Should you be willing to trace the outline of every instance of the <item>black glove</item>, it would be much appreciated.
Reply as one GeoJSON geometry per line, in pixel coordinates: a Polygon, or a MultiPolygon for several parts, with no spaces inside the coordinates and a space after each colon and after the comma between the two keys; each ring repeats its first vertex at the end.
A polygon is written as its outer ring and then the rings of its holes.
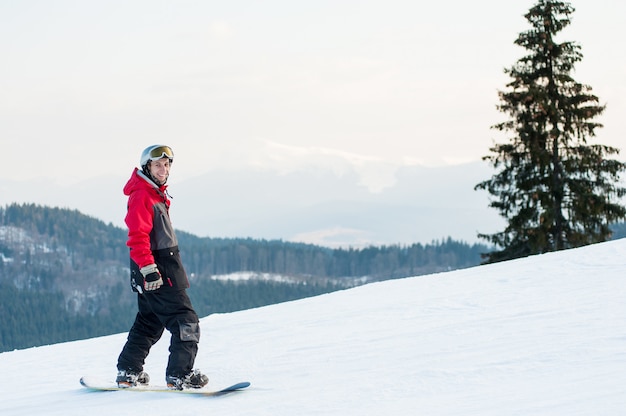
{"type": "Polygon", "coordinates": [[[162,277],[156,265],[151,263],[150,265],[142,267],[140,271],[144,278],[144,289],[147,291],[151,291],[159,289],[163,284],[162,277]]]}

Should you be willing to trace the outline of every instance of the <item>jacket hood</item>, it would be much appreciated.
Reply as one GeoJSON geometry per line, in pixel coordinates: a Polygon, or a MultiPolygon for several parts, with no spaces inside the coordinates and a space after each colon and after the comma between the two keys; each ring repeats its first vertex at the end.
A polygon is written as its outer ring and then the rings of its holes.
{"type": "Polygon", "coordinates": [[[157,185],[145,175],[142,171],[137,168],[135,168],[129,179],[123,189],[124,195],[129,196],[133,192],[140,189],[146,190],[150,189],[154,189],[158,191],[163,194],[165,194],[167,188],[166,184],[159,186],[157,185]]]}

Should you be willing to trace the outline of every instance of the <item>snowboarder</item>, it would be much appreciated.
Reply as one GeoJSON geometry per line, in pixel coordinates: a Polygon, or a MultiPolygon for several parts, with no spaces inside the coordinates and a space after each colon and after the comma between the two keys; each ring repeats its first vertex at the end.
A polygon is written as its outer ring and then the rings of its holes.
{"type": "Polygon", "coordinates": [[[170,352],[166,370],[166,383],[170,389],[200,388],[208,384],[208,377],[193,367],[197,353],[200,334],[199,319],[186,292],[189,282],[179,254],[178,242],[169,217],[170,201],[166,184],[174,156],[172,148],[162,145],[153,145],[143,151],[140,158],[140,169],[136,167],[124,188],[124,194],[128,196],[127,212],[125,222],[128,228],[127,244],[130,249],[130,273],[132,290],[138,293],[138,312],[118,360],[116,381],[119,387],[130,387],[148,383],[149,377],[143,370],[145,360],[152,346],[159,340],[165,328],[171,333],[170,352]]]}

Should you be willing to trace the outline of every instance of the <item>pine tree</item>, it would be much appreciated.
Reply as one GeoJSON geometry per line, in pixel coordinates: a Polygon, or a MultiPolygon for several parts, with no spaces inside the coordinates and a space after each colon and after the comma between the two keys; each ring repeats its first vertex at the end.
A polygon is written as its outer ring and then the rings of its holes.
{"type": "Polygon", "coordinates": [[[508,223],[504,231],[493,234],[479,234],[480,238],[486,239],[499,249],[484,255],[487,263],[581,246],[607,240],[610,236],[609,225],[626,217],[626,209],[617,201],[626,194],[626,189],[620,186],[620,175],[626,168],[626,164],[608,157],[619,153],[619,148],[587,143],[603,125],[593,120],[606,109],[591,92],[591,87],[577,82],[571,76],[575,64],[583,59],[580,46],[572,42],[557,43],[554,36],[568,25],[574,9],[568,2],[539,0],[525,16],[532,28],[520,34],[515,43],[529,52],[505,72],[511,78],[506,91],[499,91],[500,103],[497,108],[511,118],[491,128],[511,134],[508,143],[494,145],[483,159],[489,162],[497,172],[492,178],[476,185],[475,189],[487,190],[491,196],[490,203],[508,223]]]}

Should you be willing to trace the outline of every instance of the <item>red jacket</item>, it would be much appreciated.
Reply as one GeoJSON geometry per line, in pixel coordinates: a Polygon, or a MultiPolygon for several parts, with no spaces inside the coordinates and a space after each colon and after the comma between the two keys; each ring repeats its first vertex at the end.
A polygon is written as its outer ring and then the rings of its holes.
{"type": "Polygon", "coordinates": [[[139,269],[150,264],[157,264],[164,281],[164,287],[181,288],[189,288],[189,283],[180,258],[177,239],[169,217],[169,211],[170,201],[166,194],[167,185],[158,186],[144,175],[139,169],[135,168],[123,191],[128,197],[127,214],[125,218],[125,222],[128,228],[128,238],[127,245],[130,249],[131,267],[131,281],[133,278],[136,284],[143,284],[143,277],[139,274],[139,269]]]}

